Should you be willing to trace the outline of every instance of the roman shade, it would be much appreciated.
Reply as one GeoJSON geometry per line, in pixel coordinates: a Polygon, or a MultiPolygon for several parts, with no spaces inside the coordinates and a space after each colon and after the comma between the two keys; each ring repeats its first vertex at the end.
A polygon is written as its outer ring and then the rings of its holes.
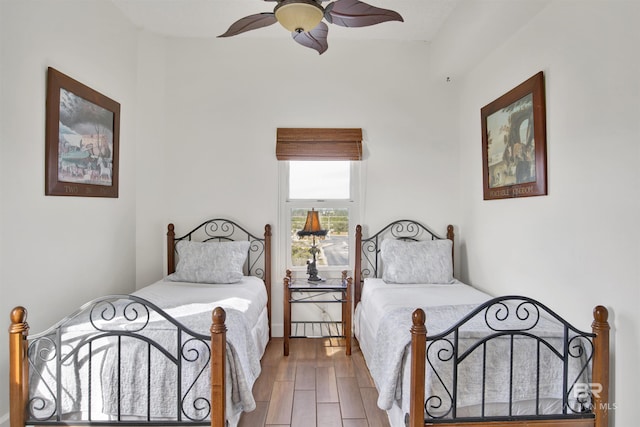
{"type": "Polygon", "coordinates": [[[277,128],[276,154],[277,160],[362,160],[362,128],[277,128]]]}

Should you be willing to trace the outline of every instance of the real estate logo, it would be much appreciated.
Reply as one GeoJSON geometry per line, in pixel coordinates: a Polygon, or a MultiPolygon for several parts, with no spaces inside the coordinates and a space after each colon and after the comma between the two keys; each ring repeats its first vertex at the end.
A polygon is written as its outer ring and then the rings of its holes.
{"type": "MultiPolygon", "coordinates": [[[[588,403],[591,396],[595,399],[599,399],[602,392],[603,388],[602,384],[598,383],[576,383],[573,389],[573,395],[575,399],[579,402],[584,403],[588,403]]],[[[598,409],[603,410],[614,410],[618,407],[616,403],[604,402],[600,402],[598,409]]],[[[593,401],[591,401],[588,408],[593,409],[593,401]]]]}

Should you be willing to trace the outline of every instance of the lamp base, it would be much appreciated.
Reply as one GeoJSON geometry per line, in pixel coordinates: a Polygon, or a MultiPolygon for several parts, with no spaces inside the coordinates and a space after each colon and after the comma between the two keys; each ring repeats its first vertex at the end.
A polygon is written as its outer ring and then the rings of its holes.
{"type": "Polygon", "coordinates": [[[325,280],[318,276],[318,271],[316,265],[315,253],[313,253],[313,261],[307,261],[307,274],[309,274],[309,276],[307,280],[310,282],[318,282],[323,281],[325,280]]]}

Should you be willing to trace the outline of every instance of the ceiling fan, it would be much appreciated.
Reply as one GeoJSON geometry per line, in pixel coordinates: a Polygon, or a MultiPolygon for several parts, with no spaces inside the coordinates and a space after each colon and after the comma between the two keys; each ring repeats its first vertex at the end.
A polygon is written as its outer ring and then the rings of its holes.
{"type": "Polygon", "coordinates": [[[328,27],[322,20],[323,18],[330,23],[346,27],[363,27],[389,21],[403,21],[402,15],[392,10],[378,8],[357,0],[335,0],[324,7],[320,4],[325,0],[265,0],[278,2],[273,11],[250,15],[240,19],[231,25],[227,31],[217,37],[231,37],[252,30],[268,26],[278,22],[292,33],[293,40],[306,47],[314,49],[320,54],[324,53],[328,47],[327,39],[328,27]]]}

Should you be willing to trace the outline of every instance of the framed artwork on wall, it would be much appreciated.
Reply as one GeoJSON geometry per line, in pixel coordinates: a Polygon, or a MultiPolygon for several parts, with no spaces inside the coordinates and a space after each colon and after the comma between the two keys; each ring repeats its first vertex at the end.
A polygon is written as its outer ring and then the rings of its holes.
{"type": "Polygon", "coordinates": [[[118,198],[120,104],[49,66],[47,78],[46,119],[45,194],[56,196],[107,197],[118,198]]]}
{"type": "Polygon", "coordinates": [[[547,194],[546,151],[546,116],[544,78],[542,71],[527,80],[481,109],[483,177],[484,200],[512,198],[545,195],[547,194]]]}

